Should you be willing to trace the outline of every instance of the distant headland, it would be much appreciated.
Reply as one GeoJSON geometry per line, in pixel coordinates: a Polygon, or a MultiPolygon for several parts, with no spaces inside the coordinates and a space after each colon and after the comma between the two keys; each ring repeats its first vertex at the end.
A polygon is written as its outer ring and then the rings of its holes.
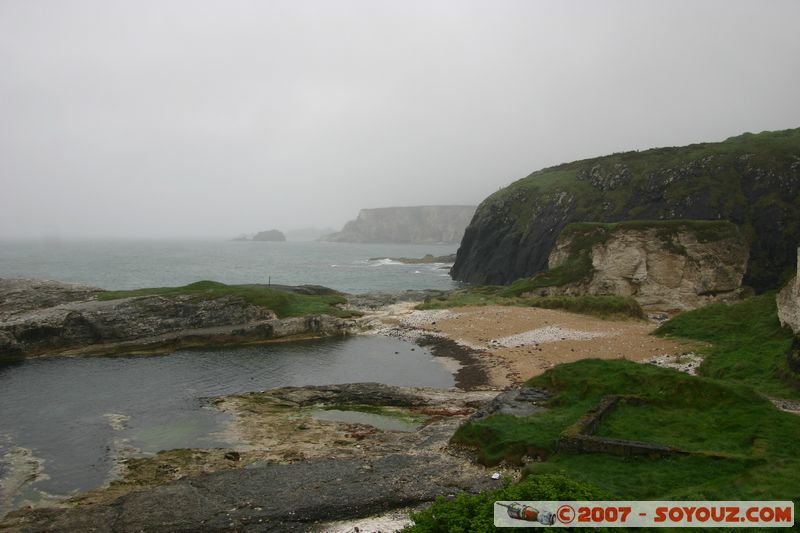
{"type": "Polygon", "coordinates": [[[422,244],[443,243],[459,243],[477,208],[476,206],[420,206],[362,209],[355,220],[349,221],[340,232],[334,233],[321,238],[320,240],[332,242],[422,244]]]}

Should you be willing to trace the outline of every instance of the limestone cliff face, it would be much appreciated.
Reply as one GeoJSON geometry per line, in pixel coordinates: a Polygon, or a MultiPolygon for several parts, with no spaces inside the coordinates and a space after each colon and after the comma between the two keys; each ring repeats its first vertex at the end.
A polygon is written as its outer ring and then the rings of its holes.
{"type": "MultiPolygon", "coordinates": [[[[795,275],[783,289],[777,295],[778,316],[782,326],[788,326],[793,330],[795,334],[800,334],[800,276],[795,275]]],[[[800,248],[798,248],[798,259],[800,259],[800,248]]]]}
{"type": "Polygon", "coordinates": [[[322,240],[334,242],[385,243],[456,243],[461,241],[465,230],[476,210],[476,206],[415,206],[366,209],[362,209],[356,220],[348,222],[340,232],[326,236],[322,240]]]}
{"type": "Polygon", "coordinates": [[[587,237],[586,231],[566,231],[558,238],[549,258],[549,270],[562,268],[571,261],[581,261],[580,254],[592,262],[583,278],[559,287],[550,287],[537,291],[549,294],[580,294],[633,296],[644,308],[668,311],[688,310],[716,301],[737,298],[741,291],[741,283],[748,262],[749,248],[746,239],[733,224],[723,224],[724,231],[699,231],[689,226],[673,225],[668,229],[657,223],[652,228],[643,223],[634,227],[599,225],[605,232],[588,240],[593,245],[587,250],[576,249],[576,244],[587,237]]]}

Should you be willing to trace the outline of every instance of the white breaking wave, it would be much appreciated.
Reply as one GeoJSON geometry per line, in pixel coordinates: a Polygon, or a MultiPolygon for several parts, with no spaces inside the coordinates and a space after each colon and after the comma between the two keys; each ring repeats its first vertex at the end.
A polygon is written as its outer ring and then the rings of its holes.
{"type": "Polygon", "coordinates": [[[372,262],[372,266],[393,265],[402,265],[403,263],[398,261],[394,261],[394,260],[387,258],[383,258],[385,259],[381,259],[373,261],[372,262]]]}

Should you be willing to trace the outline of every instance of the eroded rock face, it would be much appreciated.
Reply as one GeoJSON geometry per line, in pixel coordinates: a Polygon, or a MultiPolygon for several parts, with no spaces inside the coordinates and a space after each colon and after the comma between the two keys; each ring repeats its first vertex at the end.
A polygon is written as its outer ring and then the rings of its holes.
{"type": "MultiPolygon", "coordinates": [[[[795,334],[800,334],[800,276],[795,275],[777,295],[778,316],[782,326],[787,326],[791,328],[795,334]]],[[[798,248],[798,259],[800,259],[800,248],[798,248]]],[[[800,261],[798,264],[800,269],[800,261]]]]}
{"type": "MultiPolygon", "coordinates": [[[[699,239],[697,234],[689,230],[678,231],[667,240],[654,228],[612,230],[605,242],[594,245],[589,252],[593,270],[586,279],[561,287],[544,289],[547,294],[566,294],[617,295],[634,297],[644,308],[673,311],[693,309],[714,301],[738,298],[749,255],[747,242],[741,234],[718,240],[706,241],[699,239]]],[[[549,259],[549,269],[563,265],[569,256],[573,236],[559,237],[549,259]]]]}

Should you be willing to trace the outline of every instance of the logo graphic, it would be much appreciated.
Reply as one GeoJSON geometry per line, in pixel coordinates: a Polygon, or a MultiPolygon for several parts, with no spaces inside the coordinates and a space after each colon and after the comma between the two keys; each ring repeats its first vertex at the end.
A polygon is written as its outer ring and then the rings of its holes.
{"type": "Polygon", "coordinates": [[[545,511],[541,511],[532,507],[516,502],[508,504],[497,502],[498,505],[507,509],[508,516],[513,519],[540,523],[544,525],[554,525],[556,517],[552,512],[545,511]]]}

